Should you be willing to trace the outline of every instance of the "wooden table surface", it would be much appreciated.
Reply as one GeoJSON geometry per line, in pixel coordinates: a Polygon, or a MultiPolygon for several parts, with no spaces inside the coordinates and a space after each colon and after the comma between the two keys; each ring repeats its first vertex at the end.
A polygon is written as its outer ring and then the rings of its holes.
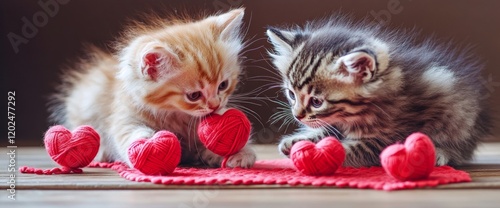
{"type": "MultiPolygon", "coordinates": [[[[469,172],[474,182],[438,186],[437,188],[396,191],[390,192],[344,188],[323,188],[276,186],[267,186],[263,185],[253,186],[167,186],[133,182],[123,179],[112,170],[89,168],[84,169],[86,175],[67,175],[47,176],[31,175],[16,173],[16,201],[8,199],[7,182],[9,175],[7,169],[9,162],[6,156],[8,149],[0,147],[0,162],[5,168],[0,168],[0,208],[7,207],[93,207],[177,207],[181,208],[196,207],[354,207],[478,207],[500,207],[500,143],[486,143],[479,148],[474,161],[458,168],[469,172]]],[[[50,160],[43,148],[24,148],[18,147],[16,151],[16,163],[18,167],[23,165],[45,168],[57,167],[55,163],[50,160]]],[[[272,159],[281,157],[277,152],[275,146],[267,145],[255,145],[259,159],[272,159]]]]}

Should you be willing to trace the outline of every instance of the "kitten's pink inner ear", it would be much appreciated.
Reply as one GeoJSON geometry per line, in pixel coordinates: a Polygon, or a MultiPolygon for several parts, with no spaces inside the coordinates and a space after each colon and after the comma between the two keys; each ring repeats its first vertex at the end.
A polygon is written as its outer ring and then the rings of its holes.
{"type": "Polygon", "coordinates": [[[345,66],[348,73],[360,78],[364,81],[368,80],[372,77],[375,70],[375,61],[373,57],[366,53],[362,52],[358,52],[350,54],[344,56],[343,61],[345,66]]]}
{"type": "Polygon", "coordinates": [[[370,70],[371,66],[372,65],[370,60],[369,59],[365,57],[362,57],[360,58],[350,66],[353,68],[359,68],[360,70],[367,69],[365,70],[370,70]]]}
{"type": "Polygon", "coordinates": [[[143,60],[144,64],[142,70],[143,74],[149,77],[153,80],[156,80],[158,76],[158,67],[160,60],[159,61],[160,55],[157,53],[148,53],[144,56],[143,60]]]}
{"type": "Polygon", "coordinates": [[[177,54],[162,46],[147,46],[145,50],[141,53],[142,55],[141,63],[140,65],[142,73],[146,79],[150,79],[155,81],[161,77],[172,73],[178,68],[180,67],[180,60],[177,54]]]}
{"type": "Polygon", "coordinates": [[[155,53],[150,53],[146,54],[145,58],[144,62],[145,61],[147,65],[156,65],[158,62],[159,55],[155,53]]]}

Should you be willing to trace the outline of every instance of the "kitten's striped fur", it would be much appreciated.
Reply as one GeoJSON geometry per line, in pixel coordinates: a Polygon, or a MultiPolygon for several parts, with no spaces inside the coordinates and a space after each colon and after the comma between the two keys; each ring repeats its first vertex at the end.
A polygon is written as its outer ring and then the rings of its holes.
{"type": "Polygon", "coordinates": [[[490,123],[485,101],[479,98],[484,89],[479,80],[481,67],[476,60],[464,52],[428,41],[417,43],[409,32],[391,32],[363,23],[354,23],[343,17],[337,17],[326,20],[309,23],[303,28],[297,27],[286,29],[271,28],[266,32],[276,50],[271,55],[274,64],[282,76],[284,88],[290,103],[292,113],[302,126],[301,130],[282,139],[278,149],[287,156],[291,147],[295,142],[302,140],[311,140],[316,142],[328,135],[336,136],[342,143],[346,151],[346,159],[344,165],[358,167],[380,165],[379,154],[386,146],[402,141],[413,132],[422,132],[430,136],[436,146],[437,156],[437,165],[459,164],[470,159],[479,141],[489,133],[490,123]]]}
{"type": "MultiPolygon", "coordinates": [[[[125,36],[120,40],[115,55],[96,49],[91,49],[90,58],[75,66],[76,70],[71,70],[62,78],[66,84],[60,87],[61,92],[55,96],[56,105],[52,108],[55,121],[71,129],[84,124],[93,126],[101,136],[100,154],[97,159],[103,161],[125,161],[130,164],[127,152],[129,145],[138,139],[151,137],[156,131],[167,130],[176,134],[180,140],[182,148],[181,164],[219,166],[222,158],[206,149],[198,139],[196,128],[201,117],[213,112],[225,110],[230,97],[235,90],[241,70],[240,52],[243,47],[241,31],[242,20],[244,13],[244,9],[236,9],[226,13],[207,17],[201,20],[187,19],[163,19],[152,15],[144,19],[151,23],[138,22],[127,31],[125,36]]],[[[247,146],[228,160],[228,167],[251,167],[255,160],[255,153],[247,146]]]]}

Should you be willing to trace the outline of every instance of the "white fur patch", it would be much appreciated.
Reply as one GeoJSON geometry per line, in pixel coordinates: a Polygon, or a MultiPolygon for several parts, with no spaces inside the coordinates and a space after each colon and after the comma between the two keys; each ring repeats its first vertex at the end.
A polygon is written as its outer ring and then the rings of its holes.
{"type": "Polygon", "coordinates": [[[452,90],[455,83],[456,83],[456,79],[454,73],[449,70],[445,67],[432,67],[423,73],[422,77],[423,81],[427,82],[428,83],[430,88],[434,90],[452,90]]]}
{"type": "Polygon", "coordinates": [[[389,46],[385,43],[379,40],[373,38],[372,43],[375,47],[374,46],[375,52],[376,58],[377,58],[379,73],[385,71],[387,68],[389,64],[390,59],[388,51],[389,51],[389,46]]]}
{"type": "Polygon", "coordinates": [[[271,54],[273,61],[272,61],[275,66],[280,72],[282,74],[286,74],[286,70],[290,67],[290,65],[293,60],[293,58],[297,56],[297,55],[302,49],[304,45],[305,44],[301,44],[293,51],[287,52],[287,54],[286,55],[282,54],[271,54]]]}
{"type": "MultiPolygon", "coordinates": [[[[266,33],[269,38],[270,41],[273,45],[278,55],[282,56],[286,56],[290,55],[293,49],[292,48],[290,45],[280,38],[274,33],[270,30],[267,30],[266,33]]],[[[289,40],[293,39],[294,35],[290,32],[286,31],[280,31],[283,36],[287,39],[289,40]]]]}

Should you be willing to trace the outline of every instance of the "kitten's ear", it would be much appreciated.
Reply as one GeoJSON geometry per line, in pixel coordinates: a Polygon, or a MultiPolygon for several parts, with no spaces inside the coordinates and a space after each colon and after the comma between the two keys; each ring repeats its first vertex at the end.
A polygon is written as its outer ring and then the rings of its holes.
{"type": "Polygon", "coordinates": [[[354,52],[344,56],[339,59],[342,63],[340,67],[341,71],[353,77],[356,82],[360,82],[364,83],[372,78],[375,72],[376,66],[376,62],[375,58],[371,55],[365,52],[354,52]]]}
{"type": "Polygon", "coordinates": [[[269,28],[266,32],[267,36],[268,36],[270,41],[274,46],[279,55],[288,55],[293,50],[292,45],[295,40],[296,36],[293,32],[286,31],[280,30],[273,28],[269,28]]]}
{"type": "Polygon", "coordinates": [[[216,27],[220,33],[220,39],[225,40],[232,40],[239,37],[240,35],[240,28],[242,24],[243,20],[244,12],[244,8],[238,8],[240,9],[235,9],[228,12],[220,15],[215,18],[216,27]]]}
{"type": "Polygon", "coordinates": [[[180,64],[180,60],[177,54],[167,48],[161,46],[157,46],[151,45],[147,46],[141,55],[141,71],[144,76],[148,79],[155,81],[159,78],[158,77],[166,75],[170,73],[174,70],[178,68],[180,64]]]}

